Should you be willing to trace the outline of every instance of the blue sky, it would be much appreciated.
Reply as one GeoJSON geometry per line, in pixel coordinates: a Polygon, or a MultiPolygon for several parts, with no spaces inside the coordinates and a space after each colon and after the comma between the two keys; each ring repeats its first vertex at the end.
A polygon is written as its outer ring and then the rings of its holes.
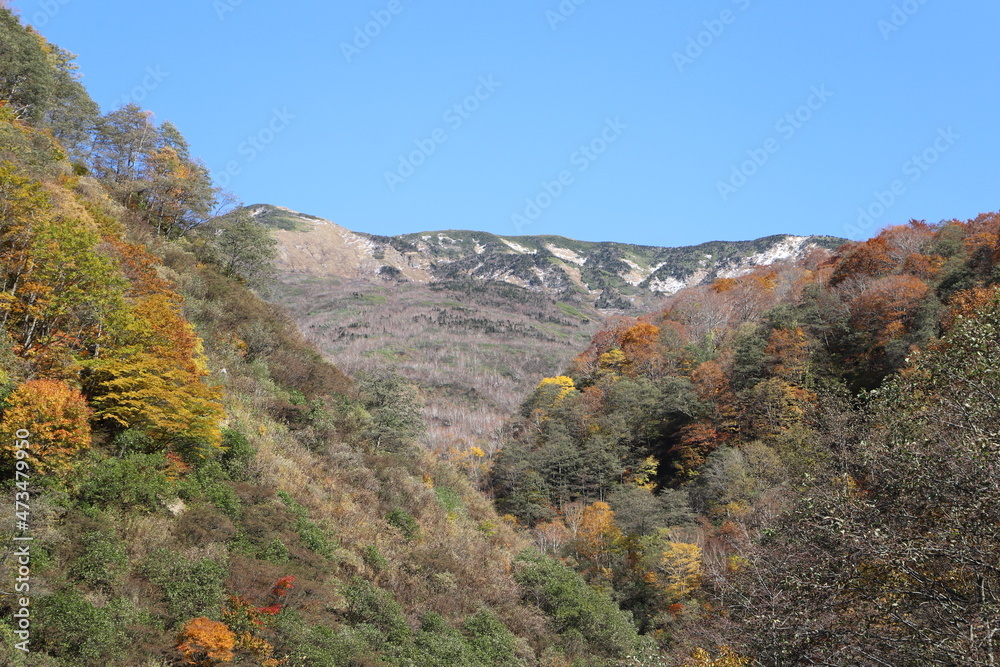
{"type": "Polygon", "coordinates": [[[917,218],[935,222],[1000,209],[999,51],[995,46],[1000,10],[997,0],[842,0],[835,2],[739,0],[546,0],[515,2],[443,2],[436,0],[367,0],[263,2],[259,0],[178,0],[168,3],[115,0],[18,0],[20,15],[52,41],[77,54],[90,93],[108,111],[120,100],[134,100],[178,126],[217,178],[246,203],[271,203],[326,217],[354,230],[385,234],[444,229],[476,229],[502,234],[551,234],[654,245],[679,245],[789,233],[867,237],[882,226],[917,218]]]}

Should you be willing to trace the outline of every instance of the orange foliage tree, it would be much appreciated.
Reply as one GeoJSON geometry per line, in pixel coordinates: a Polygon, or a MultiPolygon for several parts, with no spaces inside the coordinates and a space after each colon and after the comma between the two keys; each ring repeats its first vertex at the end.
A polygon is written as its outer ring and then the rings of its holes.
{"type": "Polygon", "coordinates": [[[187,622],[179,635],[177,648],[183,657],[186,664],[202,667],[211,667],[224,663],[231,662],[235,658],[236,637],[226,624],[203,617],[198,617],[187,622]]]}
{"type": "Polygon", "coordinates": [[[594,337],[589,348],[574,359],[570,367],[573,375],[588,380],[601,371],[612,370],[634,376],[641,374],[656,374],[663,366],[664,356],[661,341],[661,328],[646,321],[624,318],[619,318],[606,328],[598,332],[594,337]]]}
{"type": "Polygon", "coordinates": [[[760,270],[735,278],[722,278],[714,282],[711,286],[712,292],[721,295],[727,309],[737,323],[752,321],[756,321],[761,315],[765,311],[775,303],[775,290],[778,284],[778,274],[771,270],[760,270]]]}
{"type": "Polygon", "coordinates": [[[889,242],[882,236],[848,246],[847,250],[836,266],[830,279],[830,283],[835,286],[845,282],[852,278],[865,277],[882,277],[891,272],[895,265],[889,254],[889,242]]]}
{"type": "Polygon", "coordinates": [[[790,383],[802,386],[806,383],[809,373],[809,340],[804,330],[800,326],[793,329],[777,329],[772,332],[764,353],[769,357],[773,366],[772,372],[777,377],[790,383]]]}
{"type": "Polygon", "coordinates": [[[61,381],[41,379],[27,382],[19,386],[7,400],[8,406],[0,423],[0,450],[4,458],[12,459],[14,455],[15,432],[25,428],[30,434],[29,458],[36,472],[61,474],[69,469],[74,458],[90,445],[90,432],[89,419],[91,412],[80,392],[61,381]]]}
{"type": "Polygon", "coordinates": [[[868,332],[880,346],[905,333],[918,308],[930,290],[929,286],[917,277],[906,275],[894,275],[877,280],[851,302],[852,323],[856,328],[868,332]]]}
{"type": "Polygon", "coordinates": [[[645,322],[638,322],[621,333],[619,345],[627,360],[625,368],[627,373],[634,376],[641,374],[649,376],[654,374],[660,364],[660,351],[659,347],[660,333],[659,327],[645,322]]]}
{"type": "Polygon", "coordinates": [[[714,451],[724,440],[723,436],[712,423],[705,421],[698,421],[686,425],[679,429],[677,436],[677,442],[669,449],[674,476],[681,480],[693,478],[697,474],[697,470],[704,464],[709,454],[714,451]]]}

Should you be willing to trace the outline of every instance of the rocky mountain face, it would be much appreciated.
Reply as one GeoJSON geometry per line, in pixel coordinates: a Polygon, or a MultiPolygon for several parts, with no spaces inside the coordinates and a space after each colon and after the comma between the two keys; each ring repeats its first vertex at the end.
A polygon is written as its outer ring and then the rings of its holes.
{"type": "Polygon", "coordinates": [[[588,304],[603,310],[628,310],[637,306],[647,307],[651,299],[723,277],[733,277],[757,267],[784,260],[795,260],[816,249],[833,249],[845,241],[834,237],[777,235],[750,241],[710,242],[695,246],[672,248],[605,242],[585,242],[557,236],[499,236],[485,232],[457,231],[426,232],[387,237],[351,231],[330,221],[266,204],[249,207],[258,220],[274,229],[280,244],[279,268],[283,273],[316,277],[333,277],[350,280],[404,282],[421,284],[468,279],[507,283],[556,298],[588,304]]]}
{"type": "Polygon", "coordinates": [[[430,448],[458,453],[477,447],[490,455],[500,443],[499,430],[541,378],[559,373],[609,317],[656,310],[667,296],[683,288],[840,245],[840,238],[777,236],[752,241],[708,243],[688,248],[666,248],[613,243],[591,243],[554,236],[504,237],[482,232],[458,231],[430,232],[384,237],[351,231],[330,221],[278,207],[258,204],[249,208],[257,219],[272,229],[279,242],[278,284],[274,298],[289,310],[306,336],[339,366],[350,373],[391,365],[422,388],[430,448]]]}

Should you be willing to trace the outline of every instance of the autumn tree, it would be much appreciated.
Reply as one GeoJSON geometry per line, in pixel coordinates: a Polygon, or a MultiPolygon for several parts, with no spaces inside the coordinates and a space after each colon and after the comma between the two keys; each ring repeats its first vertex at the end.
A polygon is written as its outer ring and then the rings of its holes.
{"type": "Polygon", "coordinates": [[[1000,524],[1000,493],[997,444],[1000,440],[1000,375],[991,352],[1000,346],[1000,297],[996,297],[959,318],[944,338],[915,356],[911,365],[872,396],[864,441],[841,448],[834,470],[808,485],[797,499],[794,510],[768,529],[769,538],[744,555],[743,585],[730,595],[732,616],[744,623],[741,636],[764,664],[903,664],[987,665],[1000,648],[996,619],[1000,613],[1000,557],[995,527],[1000,524]]]}
{"type": "Polygon", "coordinates": [[[764,351],[772,368],[773,375],[783,380],[798,386],[807,386],[810,375],[810,340],[801,326],[793,328],[773,330],[764,351]]]}
{"type": "Polygon", "coordinates": [[[218,425],[223,415],[218,389],[205,384],[207,371],[200,341],[190,324],[182,318],[177,301],[163,293],[139,299],[131,308],[130,316],[106,354],[86,362],[85,386],[97,417],[120,428],[139,428],[147,431],[162,443],[177,443],[186,439],[198,442],[203,446],[216,447],[221,445],[221,433],[218,425]]]}
{"type": "Polygon", "coordinates": [[[778,274],[772,270],[759,270],[737,277],[722,278],[711,284],[711,291],[721,296],[726,308],[735,319],[735,324],[757,321],[764,312],[776,302],[775,290],[778,283],[778,274]]]}
{"type": "Polygon", "coordinates": [[[112,260],[104,253],[97,227],[85,211],[62,199],[54,200],[40,184],[20,174],[14,165],[0,163],[0,209],[5,217],[0,226],[0,255],[4,288],[0,296],[0,319],[13,338],[17,355],[32,361],[42,371],[58,375],[71,365],[73,358],[100,345],[105,322],[122,306],[123,282],[112,260]]]}
{"type": "Polygon", "coordinates": [[[216,201],[217,191],[213,188],[207,167],[189,156],[186,143],[174,126],[168,123],[157,126],[151,113],[132,103],[109,113],[97,125],[93,163],[94,171],[115,198],[142,219],[158,234],[173,238],[182,235],[208,220],[216,201]]]}
{"type": "Polygon", "coordinates": [[[203,617],[199,617],[191,620],[186,623],[178,637],[177,649],[181,654],[186,664],[201,667],[211,667],[221,664],[231,662],[235,656],[236,637],[226,624],[203,617]]]}
{"type": "Polygon", "coordinates": [[[701,565],[702,555],[700,547],[695,544],[671,541],[666,541],[659,556],[659,560],[651,577],[656,586],[660,588],[667,599],[672,603],[691,596],[701,586],[701,565]]]}
{"type": "Polygon", "coordinates": [[[62,474],[70,469],[75,458],[90,445],[90,430],[89,419],[91,412],[80,392],[61,381],[40,379],[30,381],[18,386],[7,399],[0,423],[0,454],[9,462],[14,460],[17,450],[14,443],[22,440],[14,435],[22,429],[28,431],[30,446],[27,450],[28,458],[36,472],[62,474]]]}
{"type": "Polygon", "coordinates": [[[729,647],[721,647],[715,658],[706,650],[699,648],[694,650],[689,660],[683,663],[682,667],[748,667],[751,663],[751,658],[746,656],[741,656],[729,647]]]}
{"type": "Polygon", "coordinates": [[[584,508],[577,536],[575,542],[575,547],[580,556],[590,561],[606,576],[610,575],[610,568],[616,556],[622,545],[623,536],[614,519],[614,513],[607,502],[599,501],[589,505],[584,508]]]}
{"type": "Polygon", "coordinates": [[[837,264],[830,279],[830,283],[835,286],[845,283],[849,280],[853,280],[883,277],[891,272],[895,265],[890,255],[889,243],[886,238],[877,237],[872,239],[849,246],[837,264]]]}
{"type": "Polygon", "coordinates": [[[741,432],[746,439],[764,439],[778,436],[793,427],[810,423],[817,398],[813,392],[776,377],[772,377],[740,393],[740,400],[742,409],[741,422],[741,432]]]}

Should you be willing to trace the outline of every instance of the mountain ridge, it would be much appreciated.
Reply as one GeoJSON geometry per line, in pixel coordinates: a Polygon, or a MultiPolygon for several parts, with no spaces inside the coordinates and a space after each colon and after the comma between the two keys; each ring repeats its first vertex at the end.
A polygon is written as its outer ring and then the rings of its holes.
{"type": "Polygon", "coordinates": [[[742,241],[711,241],[692,246],[668,247],[604,241],[583,241],[556,235],[530,235],[508,236],[473,230],[445,230],[408,233],[389,237],[354,231],[326,219],[267,204],[256,204],[246,207],[254,218],[271,229],[279,244],[278,267],[280,273],[353,279],[403,281],[425,283],[468,278],[491,282],[504,282],[559,298],[584,301],[602,310],[628,310],[647,307],[651,299],[676,293],[679,289],[725,277],[734,277],[778,261],[799,259],[813,251],[831,251],[847,241],[836,237],[777,235],[742,241]]]}

